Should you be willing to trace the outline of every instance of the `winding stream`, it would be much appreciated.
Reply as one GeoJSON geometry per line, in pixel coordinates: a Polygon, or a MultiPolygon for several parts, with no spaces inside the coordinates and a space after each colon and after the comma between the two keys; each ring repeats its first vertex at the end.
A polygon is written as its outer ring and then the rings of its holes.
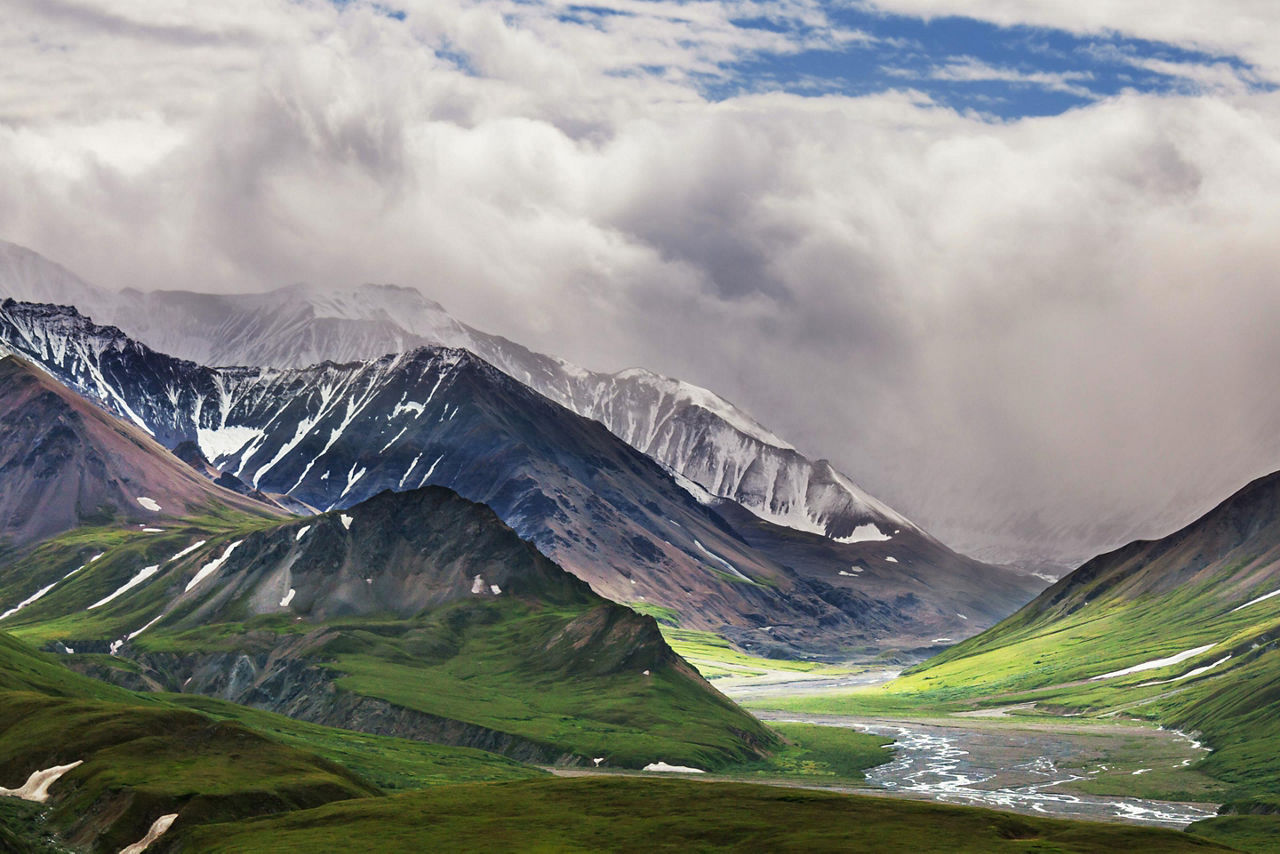
{"type": "Polygon", "coordinates": [[[862,725],[855,728],[862,731],[895,738],[895,760],[868,772],[868,781],[887,789],[929,795],[938,800],[1033,812],[1060,817],[1091,819],[1107,817],[1171,827],[1181,827],[1216,814],[1213,810],[1186,804],[1094,795],[1076,795],[1045,790],[1084,779],[1088,776],[1059,770],[1052,759],[1044,756],[1003,769],[990,769],[959,745],[962,739],[896,725],[862,725]],[[988,788],[999,783],[1001,772],[1012,772],[1037,780],[1022,785],[988,788]]]}
{"type": "Polygon", "coordinates": [[[1128,797],[1076,794],[1050,790],[1068,783],[1090,778],[1090,772],[1063,769],[1063,765],[1078,766],[1082,749],[1076,738],[1047,731],[967,729],[963,727],[787,714],[768,715],[773,720],[848,727],[895,739],[893,760],[867,772],[868,783],[905,796],[1063,818],[1133,822],[1175,828],[1216,815],[1211,805],[1155,801],[1128,797]]]}

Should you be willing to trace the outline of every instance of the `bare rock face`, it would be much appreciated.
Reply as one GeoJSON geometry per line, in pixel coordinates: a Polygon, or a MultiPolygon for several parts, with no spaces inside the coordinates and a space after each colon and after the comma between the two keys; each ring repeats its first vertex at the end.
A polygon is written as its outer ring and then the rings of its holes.
{"type": "Polygon", "coordinates": [[[258,514],[271,513],[267,507],[222,490],[186,467],[139,428],[121,423],[16,356],[0,357],[0,535],[20,546],[84,524],[126,523],[152,526],[200,512],[202,506],[215,499],[258,514]]]}

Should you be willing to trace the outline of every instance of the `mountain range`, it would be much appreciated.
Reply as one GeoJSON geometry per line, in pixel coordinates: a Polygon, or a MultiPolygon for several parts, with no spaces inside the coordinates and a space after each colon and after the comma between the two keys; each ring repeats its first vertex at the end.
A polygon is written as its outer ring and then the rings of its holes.
{"type": "Polygon", "coordinates": [[[633,447],[716,496],[729,498],[770,522],[842,540],[869,523],[915,528],[909,520],[867,493],[824,460],[812,461],[736,406],[707,389],[638,368],[612,373],[590,371],[462,324],[414,288],[372,284],[335,292],[299,284],[261,293],[215,295],[178,291],[107,291],[88,284],[65,269],[20,246],[0,242],[0,294],[21,301],[72,305],[99,323],[120,327],[131,338],[157,351],[205,365],[301,368],[324,362],[367,361],[424,347],[466,349],[549,399],[589,419],[598,420],[633,447]]]}
{"type": "MultiPolygon", "coordinates": [[[[29,454],[50,485],[100,483],[91,495],[105,494],[117,471],[143,473],[129,484],[163,496],[165,482],[200,483],[203,502],[186,513],[173,509],[143,528],[110,513],[7,556],[0,578],[1,626],[64,653],[79,670],[134,688],[205,694],[327,725],[491,750],[525,760],[574,764],[599,755],[631,768],[662,760],[711,766],[758,753],[773,742],[767,730],[720,695],[668,647],[653,619],[601,598],[500,521],[493,511],[441,487],[382,493],[341,511],[298,519],[210,485],[153,442],[121,443],[100,428],[115,419],[103,412],[98,419],[68,423],[67,432],[84,453],[68,461],[55,446],[35,447],[29,454]],[[623,723],[641,713],[650,721],[641,735],[623,723]],[[116,468],[101,470],[92,460],[111,456],[116,468]]],[[[0,419],[29,406],[31,386],[43,389],[47,411],[84,404],[14,356],[0,358],[0,419]]]]}
{"type": "Polygon", "coordinates": [[[210,368],[157,353],[114,328],[97,325],[71,308],[8,301],[0,305],[0,345],[36,362],[71,387],[138,425],[170,449],[195,445],[212,466],[262,494],[281,495],[321,510],[348,507],[381,492],[440,484],[492,507],[505,521],[607,598],[630,604],[687,628],[717,631],[747,647],[796,654],[920,648],[971,634],[1015,609],[1044,584],[1037,578],[964,559],[907,522],[867,522],[838,539],[773,525],[671,473],[597,423],[556,404],[466,350],[423,348],[364,362],[326,363],[302,369],[210,368]],[[822,541],[799,566],[792,541],[809,542],[822,541]]]}
{"type": "Polygon", "coordinates": [[[522,780],[543,775],[523,762],[620,767],[717,767],[765,759],[780,746],[777,736],[720,694],[668,646],[653,618],[601,598],[500,521],[492,511],[440,486],[383,493],[341,511],[303,518],[213,484],[137,428],[91,405],[28,361],[0,356],[0,424],[0,493],[7,497],[0,520],[0,627],[24,640],[0,634],[0,850],[13,851],[184,851],[183,833],[203,824],[312,808],[335,800],[378,799],[401,784],[416,789],[429,781],[522,780]],[[30,500],[53,524],[38,528],[11,495],[30,500]]]}

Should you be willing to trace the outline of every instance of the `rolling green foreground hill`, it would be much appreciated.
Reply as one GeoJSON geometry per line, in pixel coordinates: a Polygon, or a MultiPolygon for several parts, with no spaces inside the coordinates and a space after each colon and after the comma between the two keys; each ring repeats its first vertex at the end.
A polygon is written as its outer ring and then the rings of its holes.
{"type": "MultiPolygon", "coordinates": [[[[41,822],[25,822],[27,843],[53,832],[77,850],[114,852],[142,838],[156,818],[178,812],[176,829],[201,823],[318,806],[339,799],[381,797],[381,790],[351,768],[362,765],[367,772],[423,780],[423,770],[446,771],[448,780],[515,780],[538,775],[536,771],[485,753],[325,730],[260,712],[239,720],[241,708],[207,699],[199,712],[186,709],[180,698],[135,694],[70,672],[57,658],[39,653],[0,633],[0,786],[16,789],[34,772],[79,762],[50,786],[50,805],[41,822]]],[[[4,828],[38,808],[21,800],[0,797],[0,843],[5,842],[4,828]]],[[[21,850],[15,830],[11,830],[10,848],[21,850]]]]}
{"type": "Polygon", "coordinates": [[[637,767],[657,761],[711,768],[762,757],[777,740],[768,730],[713,689],[666,645],[654,621],[599,598],[584,584],[549,561],[484,508],[441,488],[378,496],[347,512],[285,522],[202,520],[152,533],[82,529],[46,542],[0,574],[0,605],[53,586],[0,624],[31,643],[69,652],[70,666],[131,688],[211,695],[319,724],[485,749],[526,761],[582,763],[599,756],[610,766],[637,767]]]}
{"type": "MultiPolygon", "coordinates": [[[[759,786],[636,778],[526,779],[542,773],[486,753],[333,730],[207,698],[167,695],[138,695],[80,676],[61,666],[65,658],[38,653],[0,634],[0,785],[15,785],[31,770],[82,761],[51,786],[48,806],[0,797],[0,850],[20,852],[113,851],[142,838],[157,817],[178,814],[171,827],[148,852],[283,852],[357,849],[383,852],[445,850],[650,851],[1026,851],[1049,852],[1226,850],[1185,834],[1162,830],[1027,818],[984,810],[759,786]],[[366,779],[393,775],[419,786],[426,782],[456,782],[389,797],[366,779]]],[[[872,760],[846,755],[851,772],[872,760]]]]}
{"type": "Polygon", "coordinates": [[[441,850],[502,850],[647,852],[651,851],[908,852],[915,854],[965,854],[969,852],[1176,852],[1222,850],[1211,843],[1175,831],[1029,818],[980,809],[734,784],[624,779],[564,779],[544,782],[451,787],[371,801],[352,801],[260,820],[209,826],[186,837],[193,848],[213,854],[262,854],[368,846],[386,854],[441,850]]]}

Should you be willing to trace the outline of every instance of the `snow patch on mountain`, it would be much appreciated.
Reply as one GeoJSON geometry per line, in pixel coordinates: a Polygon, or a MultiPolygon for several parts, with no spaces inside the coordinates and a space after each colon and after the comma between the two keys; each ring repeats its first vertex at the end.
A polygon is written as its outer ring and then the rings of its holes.
{"type": "Polygon", "coordinates": [[[0,620],[3,620],[17,613],[26,607],[39,600],[55,587],[59,582],[55,581],[18,603],[14,606],[0,615],[0,620]]]}
{"type": "Polygon", "coordinates": [[[1280,589],[1255,598],[1237,607],[1232,609],[1232,613],[1236,612],[1243,609],[1280,595],[1280,589]]]}
{"type": "Polygon", "coordinates": [[[680,487],[690,494],[696,501],[705,506],[713,506],[722,499],[718,496],[714,495],[700,485],[672,469],[666,469],[680,487]]]}
{"type": "Polygon", "coordinates": [[[161,815],[152,824],[142,839],[123,848],[118,854],[142,854],[156,841],[169,830],[178,817],[177,813],[161,815]]]}
{"type": "Polygon", "coordinates": [[[1211,670],[1225,663],[1233,657],[1231,655],[1227,655],[1209,664],[1197,667],[1179,676],[1164,680],[1159,680],[1142,683],[1135,687],[1146,687],[1172,683],[1195,677],[1211,670]]]}
{"type": "Polygon", "coordinates": [[[669,764],[664,761],[659,761],[645,766],[642,770],[647,772],[670,773],[701,774],[705,773],[705,770],[694,767],[669,764]]]}
{"type": "Polygon", "coordinates": [[[166,561],[166,563],[178,560],[190,554],[201,547],[206,544],[207,540],[199,540],[175,554],[166,561]]]}
{"type": "Polygon", "coordinates": [[[891,539],[890,535],[883,534],[874,524],[866,523],[857,527],[847,536],[834,538],[839,542],[848,543],[886,541],[891,539]]]}
{"type": "Polygon", "coordinates": [[[1208,651],[1218,644],[1213,643],[1198,647],[1168,657],[1153,660],[1119,670],[1093,677],[1091,681],[1109,679],[1174,665],[1208,651]]]}
{"type": "Polygon", "coordinates": [[[735,566],[723,558],[707,549],[699,540],[694,539],[694,544],[696,548],[721,566],[732,575],[737,578],[744,581],[751,582],[751,579],[738,570],[735,566]]]}
{"type": "Polygon", "coordinates": [[[130,633],[126,636],[126,640],[132,640],[144,632],[151,628],[163,618],[165,614],[158,615],[138,629],[130,633]]]}
{"type": "Polygon", "coordinates": [[[90,605],[89,610],[95,609],[112,601],[145,581],[157,573],[160,565],[152,565],[139,570],[132,578],[109,595],[90,605]]]}
{"type": "Polygon", "coordinates": [[[188,583],[185,588],[184,592],[189,592],[206,578],[219,570],[230,557],[235,550],[244,541],[237,541],[230,544],[221,556],[205,564],[188,583]]]}
{"type": "Polygon", "coordinates": [[[225,424],[215,428],[197,427],[197,443],[205,457],[216,465],[220,460],[234,456],[252,442],[263,438],[263,430],[245,426],[227,426],[225,424]]]}

